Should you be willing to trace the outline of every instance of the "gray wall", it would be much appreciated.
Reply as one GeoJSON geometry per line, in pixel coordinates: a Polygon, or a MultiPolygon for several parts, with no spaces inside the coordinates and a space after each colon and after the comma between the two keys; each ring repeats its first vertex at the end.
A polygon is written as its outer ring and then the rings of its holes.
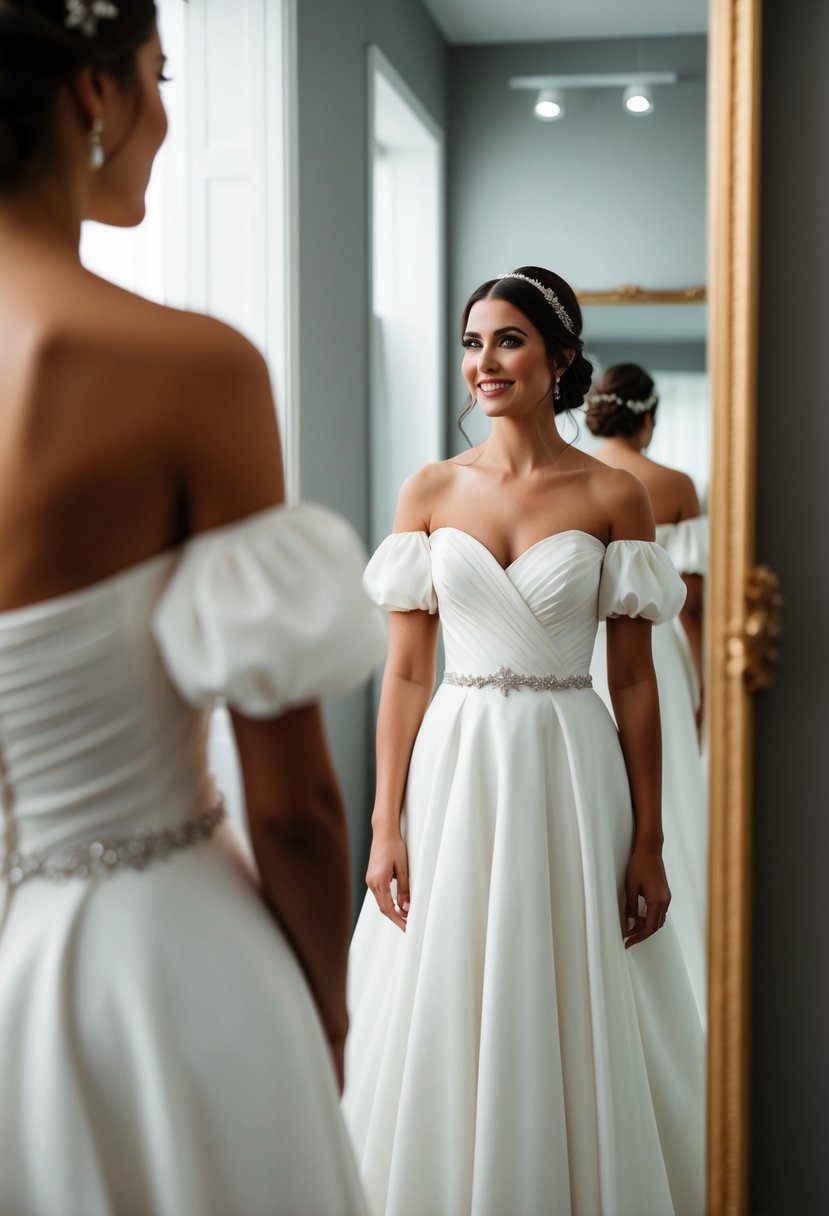
{"type": "Polygon", "coordinates": [[[588,355],[594,355],[604,368],[620,362],[634,362],[647,369],[657,369],[661,371],[706,371],[706,344],[699,342],[678,342],[632,341],[618,342],[598,340],[589,342],[588,355]]]}
{"type": "Polygon", "coordinates": [[[548,266],[580,288],[603,289],[633,283],[651,288],[695,285],[706,282],[706,134],[706,38],[690,37],[451,47],[449,79],[450,350],[448,444],[455,451],[459,445],[454,420],[465,397],[453,353],[458,354],[457,321],[466,298],[479,281],[524,263],[548,266]],[[655,90],[655,113],[636,119],[623,113],[620,88],[566,93],[567,116],[556,122],[540,122],[531,115],[534,93],[509,89],[509,78],[516,75],[635,70],[641,65],[646,69],[677,71],[683,79],[676,85],[655,90]]]}
{"type": "Polygon", "coordinates": [[[761,326],[758,498],[759,512],[758,556],[778,571],[786,601],[782,657],[776,686],[757,700],[755,753],[754,926],[752,1216],[821,1216],[829,1211],[827,1136],[829,1121],[829,941],[826,911],[829,862],[829,785],[827,767],[829,712],[829,419],[826,397],[826,336],[829,331],[829,77],[825,71],[829,44],[829,7],[824,0],[764,0],[764,39],[761,326]]]}
{"type": "MultiPolygon", "coordinates": [[[[445,127],[446,47],[437,28],[418,0],[302,0],[298,3],[299,99],[301,483],[303,497],[337,508],[367,537],[369,504],[368,383],[368,283],[367,46],[377,44],[440,126],[445,127]]],[[[355,876],[361,873],[373,792],[371,765],[373,726],[368,692],[327,707],[327,719],[337,765],[345,789],[355,853],[355,876]]]]}

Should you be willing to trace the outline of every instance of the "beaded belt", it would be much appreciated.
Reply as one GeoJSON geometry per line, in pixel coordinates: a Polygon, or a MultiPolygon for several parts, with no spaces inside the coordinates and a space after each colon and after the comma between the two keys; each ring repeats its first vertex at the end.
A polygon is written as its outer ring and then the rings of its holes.
{"type": "Polygon", "coordinates": [[[501,666],[496,673],[484,676],[475,676],[452,672],[445,672],[443,682],[458,687],[482,689],[486,687],[496,687],[505,698],[511,691],[523,687],[536,691],[560,691],[572,689],[591,689],[593,685],[591,675],[573,675],[561,678],[551,674],[539,675],[524,675],[513,672],[509,667],[501,666]]]}
{"type": "Polygon", "coordinates": [[[65,849],[27,854],[14,851],[8,854],[0,870],[0,874],[14,888],[30,878],[39,877],[55,880],[90,877],[126,866],[138,870],[155,860],[166,857],[173,851],[189,847],[209,838],[226,816],[225,802],[221,799],[217,805],[204,813],[175,827],[152,833],[138,833],[132,836],[113,839],[97,839],[87,844],[79,844],[65,849]]]}

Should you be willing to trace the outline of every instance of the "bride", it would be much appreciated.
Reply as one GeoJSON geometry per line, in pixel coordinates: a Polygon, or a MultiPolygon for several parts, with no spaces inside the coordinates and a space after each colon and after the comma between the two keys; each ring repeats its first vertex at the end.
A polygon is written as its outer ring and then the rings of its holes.
{"type": "Polygon", "coordinates": [[[337,1102],[346,1027],[345,982],[349,910],[345,819],[316,701],[357,684],[382,657],[383,630],[361,588],[362,550],[349,528],[327,510],[285,507],[274,405],[263,360],[238,334],[215,321],[155,306],[84,272],[77,255],[82,218],[128,227],[141,221],[150,169],[167,127],[159,90],[164,64],[151,0],[0,0],[0,775],[0,1211],[7,1216],[358,1216],[365,1204],[337,1102]],[[257,873],[247,865],[205,768],[206,712],[220,696],[233,710],[257,873]]]}
{"type": "Polygon", "coordinates": [[[367,895],[352,944],[349,987],[351,1018],[345,1108],[373,1212],[390,1216],[611,1216],[701,1216],[703,1209],[703,1043],[685,970],[672,932],[662,850],[659,711],[650,647],[651,625],[675,616],[685,598],[682,582],[657,544],[647,492],[630,473],[609,468],[563,442],[555,415],[582,404],[592,370],[582,353],[580,309],[569,285],[549,270],[526,266],[483,284],[471,296],[462,316],[463,372],[472,400],[492,421],[490,438],[462,457],[425,467],[403,484],[394,527],[365,571],[365,586],[392,618],[377,728],[377,781],[367,895]],[[620,732],[590,685],[589,666],[598,619],[607,619],[610,688],[620,732]],[[446,673],[432,699],[439,618],[446,652],[446,673]]]}

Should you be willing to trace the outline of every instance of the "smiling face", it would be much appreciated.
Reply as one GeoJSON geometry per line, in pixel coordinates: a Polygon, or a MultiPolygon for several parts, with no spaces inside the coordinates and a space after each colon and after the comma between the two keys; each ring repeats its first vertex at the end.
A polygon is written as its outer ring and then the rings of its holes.
{"type": "Polygon", "coordinates": [[[134,78],[126,83],[117,83],[111,95],[102,140],[108,157],[102,169],[93,175],[88,218],[116,226],[128,227],[140,224],[145,212],[145,196],[154,160],[167,132],[167,119],[160,93],[165,58],[157,30],[137,51],[134,78]]]}
{"type": "Polygon", "coordinates": [[[518,417],[530,415],[539,407],[551,410],[555,379],[552,363],[540,334],[520,310],[505,300],[488,298],[477,301],[471,308],[462,340],[464,348],[462,370],[471,396],[475,398],[483,413],[490,417],[518,417]]]}

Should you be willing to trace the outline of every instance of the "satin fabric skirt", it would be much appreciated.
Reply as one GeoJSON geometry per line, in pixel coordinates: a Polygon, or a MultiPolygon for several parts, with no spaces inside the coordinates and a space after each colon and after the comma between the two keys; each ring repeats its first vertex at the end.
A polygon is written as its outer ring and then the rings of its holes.
{"type": "Polygon", "coordinates": [[[36,878],[10,895],[0,942],[0,1208],[4,1216],[358,1216],[366,1209],[340,1111],[333,1069],[317,1014],[297,961],[257,891],[229,822],[211,839],[137,872],[118,872],[97,881],[73,879],[60,884],[36,878]]]}
{"type": "Polygon", "coordinates": [[[629,952],[622,940],[623,883],[633,831],[627,776],[615,729],[604,704],[592,691],[537,692],[464,689],[442,684],[427,712],[412,755],[404,811],[411,880],[411,908],[405,935],[381,915],[370,893],[360,916],[352,946],[350,984],[351,1027],[344,1108],[374,1216],[702,1216],[703,1210],[704,1052],[701,1028],[676,938],[670,926],[629,952]]]}

